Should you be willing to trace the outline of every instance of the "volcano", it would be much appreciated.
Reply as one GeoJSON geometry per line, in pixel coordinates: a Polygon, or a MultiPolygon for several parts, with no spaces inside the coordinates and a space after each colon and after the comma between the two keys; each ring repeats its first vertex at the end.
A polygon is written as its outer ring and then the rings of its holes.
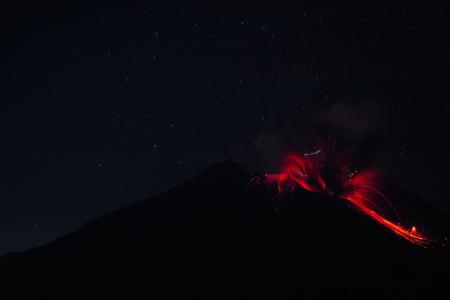
{"type": "MultiPolygon", "coordinates": [[[[188,182],[173,189],[108,214],[85,224],[78,230],[46,245],[23,252],[10,254],[0,259],[0,299],[113,299],[137,299],[170,298],[178,296],[185,298],[217,298],[222,299],[296,296],[307,299],[328,298],[337,294],[324,288],[339,289],[348,298],[388,298],[429,299],[447,295],[443,294],[450,278],[450,251],[442,245],[425,248],[410,242],[360,211],[355,204],[330,194],[315,193],[301,188],[293,188],[287,193],[280,194],[263,183],[254,182],[254,178],[263,174],[246,170],[235,162],[229,160],[212,166],[188,182]],[[371,288],[370,293],[359,288],[371,288]]],[[[389,189],[391,194],[410,207],[416,217],[444,236],[449,231],[448,216],[392,184],[389,189]]]]}

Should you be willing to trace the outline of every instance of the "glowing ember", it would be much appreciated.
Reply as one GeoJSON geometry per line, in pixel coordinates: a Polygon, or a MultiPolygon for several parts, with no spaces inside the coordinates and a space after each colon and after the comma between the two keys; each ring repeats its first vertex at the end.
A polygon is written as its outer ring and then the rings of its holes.
{"type": "Polygon", "coordinates": [[[272,174],[265,174],[264,179],[267,184],[275,185],[279,193],[283,192],[287,189],[292,189],[299,186],[306,190],[311,192],[332,195],[350,202],[357,207],[360,211],[399,236],[414,244],[418,245],[422,247],[427,247],[433,244],[434,240],[419,232],[415,226],[408,228],[400,224],[400,218],[398,212],[379,187],[377,173],[374,171],[357,172],[350,169],[350,163],[344,158],[345,156],[335,151],[335,142],[330,142],[325,144],[321,144],[321,149],[314,152],[301,155],[297,154],[292,154],[287,157],[287,162],[280,173],[272,174]]]}

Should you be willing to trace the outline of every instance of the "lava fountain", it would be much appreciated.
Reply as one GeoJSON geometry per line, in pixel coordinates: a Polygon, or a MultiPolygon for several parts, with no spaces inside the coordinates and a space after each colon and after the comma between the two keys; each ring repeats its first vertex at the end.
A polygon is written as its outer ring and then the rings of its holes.
{"type": "Polygon", "coordinates": [[[294,153],[287,156],[286,163],[281,172],[273,174],[264,174],[262,178],[265,183],[275,187],[279,193],[296,187],[300,187],[310,192],[332,195],[351,203],[361,212],[374,220],[398,236],[414,244],[425,248],[431,246],[435,243],[433,239],[418,231],[417,226],[406,226],[402,224],[398,211],[381,189],[379,183],[379,174],[373,170],[359,171],[350,169],[351,164],[343,153],[336,152],[336,144],[333,140],[320,144],[320,149],[311,153],[302,154],[294,153]]]}

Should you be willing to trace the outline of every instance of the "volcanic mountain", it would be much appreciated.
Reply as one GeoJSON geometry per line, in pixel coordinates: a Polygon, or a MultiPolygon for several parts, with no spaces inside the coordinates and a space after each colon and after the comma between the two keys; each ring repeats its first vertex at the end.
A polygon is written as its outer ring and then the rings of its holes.
{"type": "MultiPolygon", "coordinates": [[[[0,259],[0,299],[138,299],[171,298],[176,295],[186,298],[218,298],[223,299],[295,296],[308,299],[332,296],[323,288],[338,288],[344,291],[346,297],[362,298],[425,299],[438,298],[450,280],[449,250],[440,244],[429,248],[422,248],[394,234],[361,212],[352,204],[334,196],[313,193],[298,187],[280,197],[271,187],[261,183],[249,184],[258,173],[247,171],[235,162],[227,161],[213,166],[181,186],[108,214],[85,224],[78,230],[43,246],[27,251],[8,255],[0,259]],[[370,292],[358,290],[360,288],[371,288],[370,292]]],[[[443,235],[448,231],[448,218],[427,204],[392,185],[390,191],[421,216],[443,235]]]]}

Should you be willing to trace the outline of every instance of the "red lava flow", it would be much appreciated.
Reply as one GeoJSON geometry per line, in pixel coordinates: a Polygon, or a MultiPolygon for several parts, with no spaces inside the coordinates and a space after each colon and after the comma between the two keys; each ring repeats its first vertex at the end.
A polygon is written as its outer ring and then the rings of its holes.
{"type": "Polygon", "coordinates": [[[434,243],[433,239],[418,231],[416,225],[409,228],[399,223],[400,218],[397,210],[388,198],[381,190],[378,183],[378,176],[376,172],[371,170],[359,172],[350,170],[350,164],[343,154],[336,151],[334,142],[326,144],[321,144],[321,148],[313,153],[302,154],[290,154],[287,158],[287,162],[281,172],[274,174],[264,174],[263,178],[266,183],[270,185],[274,185],[279,193],[283,192],[287,189],[291,189],[297,186],[311,192],[332,195],[344,200],[348,201],[357,207],[360,211],[402,238],[414,244],[425,248],[430,246],[434,243]]]}

